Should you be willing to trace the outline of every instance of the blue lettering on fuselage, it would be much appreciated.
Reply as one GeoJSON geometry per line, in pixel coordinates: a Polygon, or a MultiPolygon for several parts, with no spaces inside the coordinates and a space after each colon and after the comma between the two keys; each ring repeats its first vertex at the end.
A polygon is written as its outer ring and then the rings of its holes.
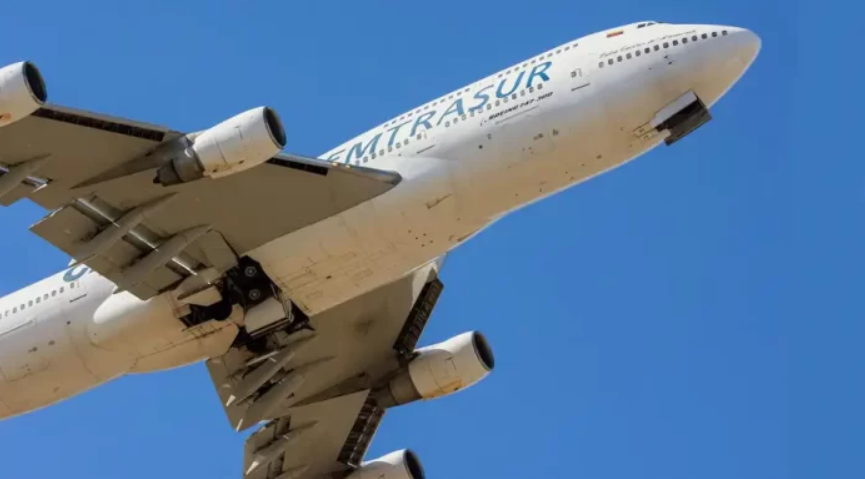
{"type": "Polygon", "coordinates": [[[351,163],[352,157],[360,159],[368,154],[374,154],[377,148],[378,142],[382,135],[382,133],[377,133],[365,147],[362,141],[357,143],[350,148],[346,157],[345,163],[351,163]]]}
{"type": "Polygon", "coordinates": [[[395,139],[398,132],[402,127],[412,122],[411,121],[410,119],[409,121],[399,124],[387,130],[388,132],[392,132],[390,138],[388,142],[388,146],[391,147],[394,145],[395,139]]]}
{"type": "Polygon", "coordinates": [[[454,114],[458,117],[464,115],[463,100],[458,98],[442,115],[438,120],[437,125],[439,125],[447,118],[449,114],[454,114]]]}
{"type": "Polygon", "coordinates": [[[534,78],[539,77],[543,79],[543,81],[549,81],[550,79],[546,72],[551,66],[553,62],[545,62],[534,67],[529,76],[526,87],[532,87],[534,78]]]}
{"type": "Polygon", "coordinates": [[[480,104],[474,106],[469,109],[471,111],[481,111],[486,105],[489,101],[491,97],[484,91],[494,88],[494,85],[490,85],[483,88],[474,94],[474,99],[481,100],[480,104]]]}
{"type": "Polygon", "coordinates": [[[410,135],[412,137],[416,135],[419,126],[423,125],[427,130],[433,127],[432,126],[429,120],[435,116],[436,112],[435,110],[422,114],[416,118],[414,126],[412,128],[410,135]]]}
{"type": "Polygon", "coordinates": [[[343,162],[350,163],[353,159],[358,160],[370,154],[375,153],[378,148],[378,142],[384,134],[389,133],[387,145],[392,147],[397,141],[399,136],[405,136],[402,132],[409,131],[408,138],[412,138],[422,131],[430,129],[435,125],[439,125],[450,116],[460,117],[464,115],[466,110],[470,112],[482,111],[492,99],[489,90],[494,89],[497,98],[506,98],[522,89],[536,86],[537,81],[551,81],[548,72],[552,66],[552,62],[548,61],[534,66],[527,76],[525,71],[520,71],[516,78],[509,76],[502,78],[497,85],[493,84],[484,87],[479,90],[470,98],[457,98],[439,117],[437,121],[433,121],[438,113],[435,109],[417,115],[410,130],[402,127],[411,123],[411,120],[390,127],[378,133],[374,136],[358,142],[346,149],[337,150],[329,156],[328,161],[339,161],[343,153],[347,152],[343,162]],[[470,107],[465,104],[473,100],[474,104],[470,107]],[[512,80],[514,85],[509,86],[512,80]]]}
{"type": "Polygon", "coordinates": [[[79,279],[89,272],[92,271],[88,267],[83,265],[79,265],[67,270],[63,277],[63,280],[68,283],[73,282],[79,279]]]}
{"type": "Polygon", "coordinates": [[[504,93],[503,88],[506,84],[509,78],[505,78],[499,83],[496,94],[498,98],[504,98],[511,95],[519,89],[521,85],[521,82],[524,76],[525,72],[521,71],[515,81],[513,87],[508,91],[504,93]]]}

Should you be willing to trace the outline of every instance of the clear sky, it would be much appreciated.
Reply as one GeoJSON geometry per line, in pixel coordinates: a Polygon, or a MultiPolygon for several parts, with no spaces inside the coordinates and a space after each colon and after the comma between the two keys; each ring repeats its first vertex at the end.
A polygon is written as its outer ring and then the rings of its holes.
{"type": "MultiPolygon", "coordinates": [[[[819,54],[819,62],[800,62],[800,29],[808,23],[813,37],[836,35],[840,43],[860,42],[844,25],[855,10],[838,11],[838,25],[827,24],[789,2],[745,0],[572,1],[440,0],[432,2],[368,1],[5,2],[0,20],[0,65],[28,58],[42,67],[53,102],[190,130],[205,128],[247,108],[267,103],[282,114],[293,153],[317,154],[401,112],[515,62],[582,35],[641,20],[746,26],[763,37],[763,51],[752,69],[713,112],[714,121],[672,148],[661,148],[617,170],[512,215],[450,255],[444,272],[445,294],[422,341],[431,343],[470,329],[484,330],[497,352],[497,370],[486,382],[456,396],[390,411],[371,449],[371,456],[410,446],[420,454],[430,479],[570,477],[592,479],[676,478],[724,479],[806,477],[864,477],[862,320],[864,164],[843,145],[862,134],[860,85],[847,74],[814,79],[813,71],[843,58],[811,41],[801,49],[819,54]]],[[[243,438],[230,429],[203,365],[165,373],[125,378],[48,409],[0,423],[0,479],[140,479],[240,479],[243,438]]],[[[1,295],[62,269],[68,259],[26,229],[45,213],[29,203],[0,210],[1,295]]],[[[299,205],[280,205],[286,214],[299,205]]]]}

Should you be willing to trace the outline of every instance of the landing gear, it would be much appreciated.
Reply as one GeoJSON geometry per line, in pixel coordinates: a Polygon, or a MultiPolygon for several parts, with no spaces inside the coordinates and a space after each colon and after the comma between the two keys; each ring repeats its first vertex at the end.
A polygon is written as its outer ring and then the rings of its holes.
{"type": "Polygon", "coordinates": [[[693,91],[689,91],[659,111],[650,122],[643,125],[633,132],[643,140],[650,140],[660,135],[664,135],[664,141],[669,146],[680,140],[711,120],[711,115],[703,102],[693,91]]]}
{"type": "Polygon", "coordinates": [[[259,263],[248,257],[238,259],[238,265],[227,271],[223,295],[232,298],[235,304],[240,304],[245,311],[276,295],[278,290],[275,284],[267,275],[259,263]]]}
{"type": "Polygon", "coordinates": [[[223,321],[230,318],[234,305],[238,305],[245,311],[245,324],[243,336],[247,338],[259,337],[273,331],[283,329],[292,334],[308,326],[308,317],[295,305],[283,297],[277,285],[272,281],[258,262],[248,257],[238,258],[237,265],[228,270],[218,286],[222,300],[206,306],[190,304],[190,313],[180,319],[190,327],[212,320],[223,321]],[[290,307],[286,308],[287,303],[290,307]]]}

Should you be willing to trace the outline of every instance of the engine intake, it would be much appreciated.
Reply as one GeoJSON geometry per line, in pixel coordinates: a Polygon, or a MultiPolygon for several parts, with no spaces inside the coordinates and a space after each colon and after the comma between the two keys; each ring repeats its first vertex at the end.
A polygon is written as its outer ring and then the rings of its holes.
{"type": "Polygon", "coordinates": [[[154,182],[167,186],[199,180],[205,177],[218,178],[236,173],[264,163],[281,150],[286,145],[286,136],[282,123],[274,110],[268,107],[259,107],[240,114],[204,131],[188,135],[160,148],[157,153],[162,161],[154,182]]]}
{"type": "Polygon", "coordinates": [[[345,479],[425,479],[425,474],[422,466],[416,454],[409,450],[403,450],[394,452],[377,459],[364,463],[345,479]]]}
{"type": "Polygon", "coordinates": [[[43,78],[35,65],[29,62],[21,62],[0,68],[0,127],[11,124],[30,115],[44,104],[47,99],[47,90],[43,78]]]}
{"type": "Polygon", "coordinates": [[[478,332],[467,332],[441,343],[418,350],[414,359],[390,381],[384,389],[377,392],[376,397],[380,406],[385,407],[407,404],[421,399],[428,400],[452,394],[475,384],[484,378],[494,369],[495,363],[494,355],[484,336],[478,332]]]}

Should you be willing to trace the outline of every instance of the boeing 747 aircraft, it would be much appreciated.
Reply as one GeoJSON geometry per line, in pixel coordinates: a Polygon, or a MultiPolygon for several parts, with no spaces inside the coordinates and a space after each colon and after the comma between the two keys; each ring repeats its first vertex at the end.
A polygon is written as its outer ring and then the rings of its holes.
{"type": "Polygon", "coordinates": [[[671,146],[711,119],[710,109],[747,70],[760,50],[760,38],[746,29],[713,25],[677,25],[646,21],[586,36],[535,56],[397,116],[315,159],[283,152],[287,138],[276,112],[267,106],[251,109],[208,129],[189,133],[44,103],[48,93],[38,69],[28,61],[0,68],[0,203],[7,205],[26,198],[51,211],[30,230],[73,258],[68,269],[0,300],[0,419],[39,409],[127,374],[154,372],[205,361],[231,426],[237,430],[258,427],[246,443],[243,473],[249,479],[375,478],[420,479],[425,475],[416,455],[407,449],[365,462],[364,456],[387,408],[442,397],[473,385],[492,372],[495,358],[483,335],[471,331],[439,344],[417,347],[443,286],[437,275],[447,253],[511,211],[612,169],[663,143],[671,146]]]}

